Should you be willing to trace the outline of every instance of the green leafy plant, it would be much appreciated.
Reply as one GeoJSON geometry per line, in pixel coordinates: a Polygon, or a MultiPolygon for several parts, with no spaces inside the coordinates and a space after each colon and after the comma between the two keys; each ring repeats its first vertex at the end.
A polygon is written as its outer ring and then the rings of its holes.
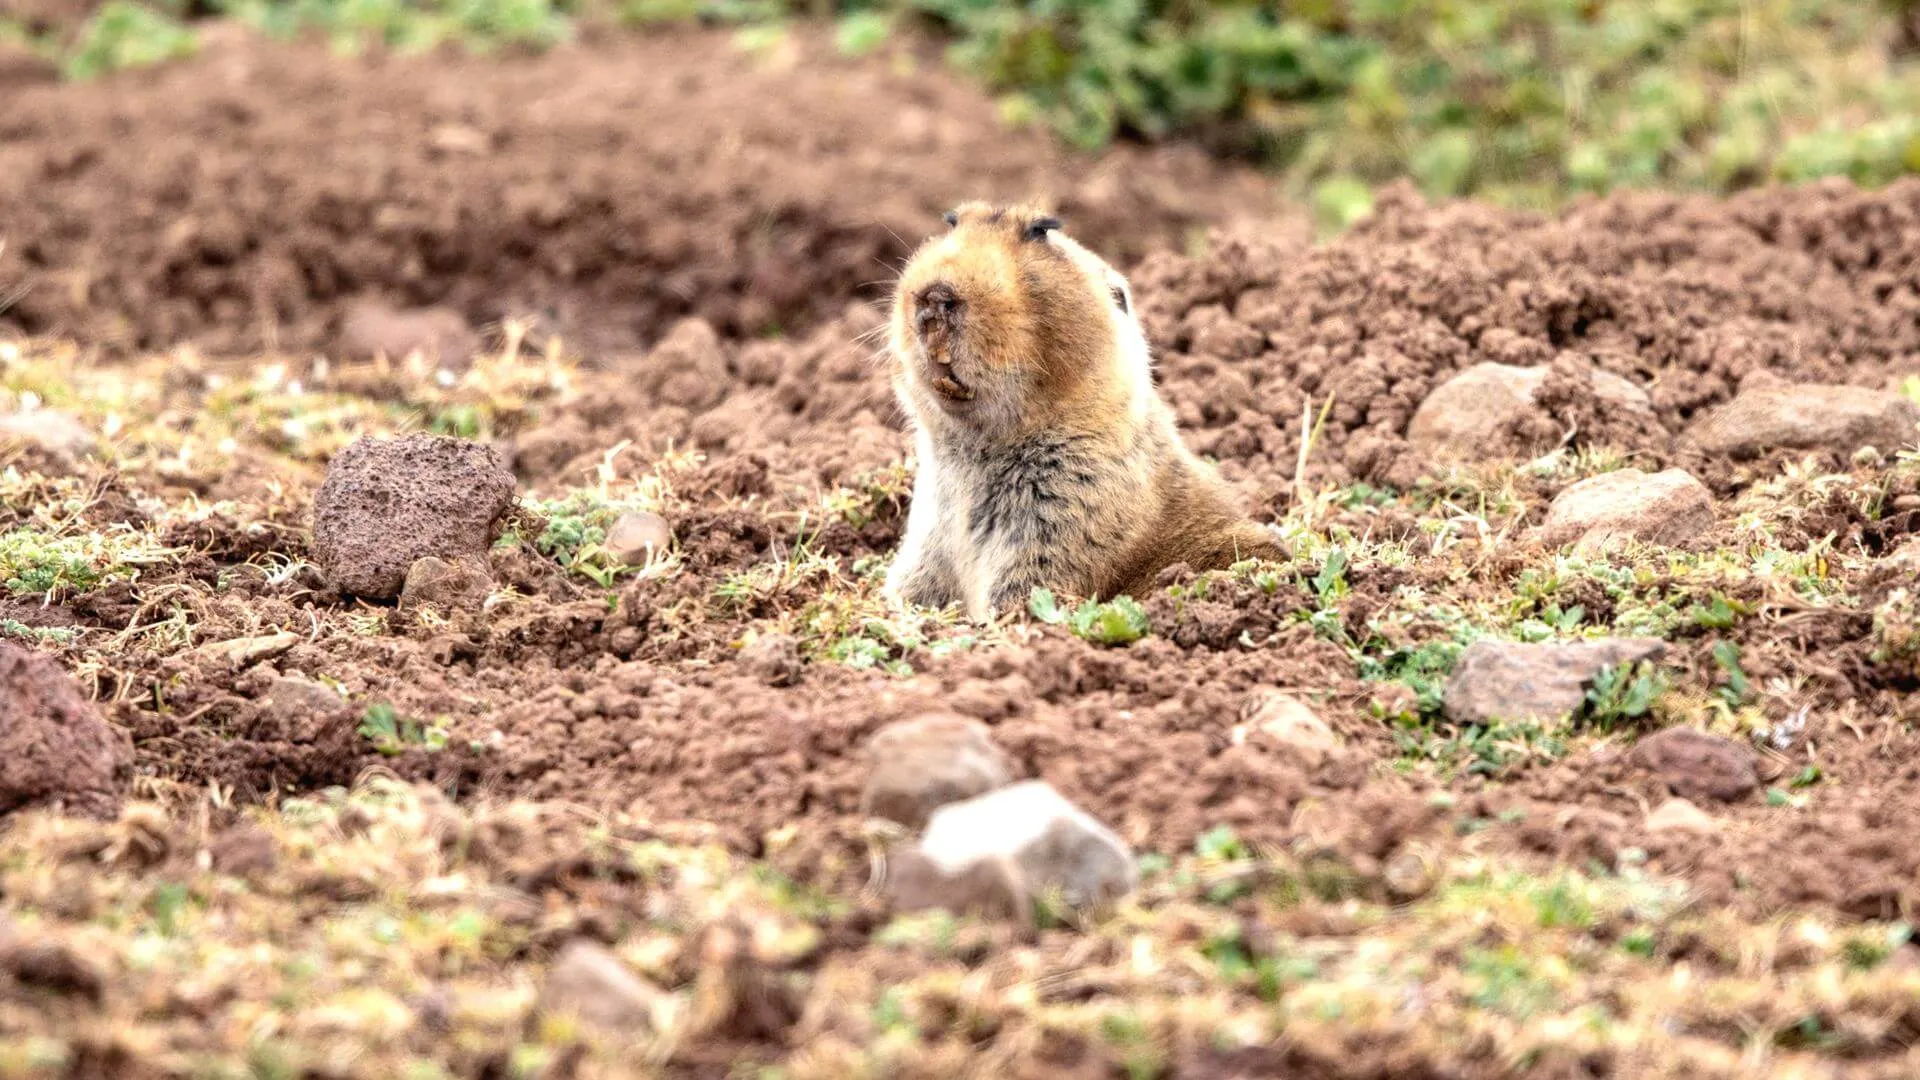
{"type": "Polygon", "coordinates": [[[1615,665],[1602,670],[1595,678],[1587,693],[1583,707],[1576,719],[1579,724],[1603,731],[1610,731],[1646,717],[1653,705],[1670,687],[1666,674],[1650,663],[1640,662],[1627,665],[1615,665]]]}
{"type": "Polygon", "coordinates": [[[190,55],[196,50],[196,40],[192,32],[171,17],[151,7],[123,0],[113,0],[97,11],[82,30],[64,69],[68,78],[89,79],[121,69],[146,66],[190,55]]]}
{"type": "Polygon", "coordinates": [[[1039,588],[1030,593],[1029,612],[1044,623],[1067,626],[1075,635],[1093,643],[1107,645],[1129,645],[1150,633],[1149,619],[1144,608],[1130,597],[1122,596],[1106,602],[1087,600],[1070,612],[1060,607],[1051,590],[1039,588]]]}
{"type": "Polygon", "coordinates": [[[447,731],[437,725],[424,726],[414,720],[400,716],[390,704],[382,702],[372,705],[365,712],[357,733],[372,743],[378,752],[386,756],[393,756],[413,747],[434,751],[444,748],[448,739],[447,731]]]}

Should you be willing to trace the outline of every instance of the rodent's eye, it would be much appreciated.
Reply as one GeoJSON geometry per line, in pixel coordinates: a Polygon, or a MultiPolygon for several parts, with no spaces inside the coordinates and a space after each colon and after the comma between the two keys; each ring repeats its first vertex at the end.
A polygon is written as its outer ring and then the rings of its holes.
{"type": "Polygon", "coordinates": [[[957,226],[959,218],[957,212],[953,210],[949,210],[943,214],[943,219],[949,227],[957,226]]]}
{"type": "Polygon", "coordinates": [[[1110,290],[1114,301],[1122,313],[1129,313],[1131,308],[1126,290],[1118,285],[1113,285],[1110,290]]]}
{"type": "Polygon", "coordinates": [[[1024,233],[1024,239],[1031,241],[1043,241],[1049,232],[1062,228],[1062,224],[1059,219],[1052,217],[1044,217],[1035,220],[1028,225],[1024,233]]]}

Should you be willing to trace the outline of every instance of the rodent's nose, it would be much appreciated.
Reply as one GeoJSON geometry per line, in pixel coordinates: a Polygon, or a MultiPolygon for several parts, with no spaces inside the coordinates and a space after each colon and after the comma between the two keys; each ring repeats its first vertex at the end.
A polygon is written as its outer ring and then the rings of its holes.
{"type": "Polygon", "coordinates": [[[957,292],[947,282],[935,282],[924,287],[915,294],[915,328],[922,336],[937,326],[943,324],[951,325],[962,309],[964,305],[957,292]]]}

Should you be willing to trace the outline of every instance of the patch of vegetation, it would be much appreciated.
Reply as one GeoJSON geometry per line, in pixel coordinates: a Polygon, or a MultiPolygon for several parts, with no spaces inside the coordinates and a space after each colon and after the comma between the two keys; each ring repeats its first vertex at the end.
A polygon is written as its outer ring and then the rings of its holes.
{"type": "Polygon", "coordinates": [[[1596,675],[1581,709],[1574,719],[1575,727],[1589,727],[1605,732],[1634,725],[1648,716],[1655,704],[1669,688],[1669,680],[1665,673],[1649,661],[1631,664],[1610,666],[1596,675]]]}
{"type": "Polygon", "coordinates": [[[55,601],[94,589],[111,580],[135,577],[140,567],[154,563],[176,554],[131,531],[57,534],[31,528],[17,528],[0,533],[0,582],[10,594],[43,597],[55,601]]]}
{"type": "Polygon", "coordinates": [[[365,712],[357,732],[372,743],[378,752],[387,756],[393,756],[413,748],[435,751],[445,748],[449,734],[440,725],[429,725],[401,715],[389,704],[382,702],[370,706],[365,712]]]}
{"type": "Polygon", "coordinates": [[[1150,633],[1149,619],[1144,608],[1130,597],[1123,596],[1104,602],[1088,599],[1070,611],[1062,608],[1051,590],[1041,588],[1033,590],[1029,600],[1029,611],[1036,618],[1051,625],[1064,625],[1077,636],[1092,643],[1104,645],[1129,645],[1150,633]]]}

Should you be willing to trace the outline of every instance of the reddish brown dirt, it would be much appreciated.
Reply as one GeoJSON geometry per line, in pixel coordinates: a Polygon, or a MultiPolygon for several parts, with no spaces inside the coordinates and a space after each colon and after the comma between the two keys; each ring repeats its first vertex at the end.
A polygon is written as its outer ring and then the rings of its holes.
{"type": "Polygon", "coordinates": [[[1602,367],[1647,389],[1662,427],[1656,432],[1565,387],[1541,395],[1560,431],[1577,427],[1576,445],[1623,445],[1661,461],[1672,453],[1671,439],[1698,410],[1728,399],[1744,378],[1765,371],[1803,382],[1843,382],[1885,388],[1895,375],[1920,371],[1920,181],[1866,194],[1841,183],[1803,189],[1750,192],[1725,201],[1650,195],[1617,197],[1550,218],[1465,204],[1430,211],[1403,190],[1383,200],[1380,213],[1347,240],[1315,251],[1254,236],[1224,243],[1203,259],[1157,254],[1133,275],[1169,390],[1196,448],[1229,462],[1229,471],[1276,479],[1290,478],[1299,447],[1303,399],[1334,404],[1313,461],[1323,475],[1409,485],[1423,465],[1403,440],[1407,422],[1430,390],[1452,373],[1486,360],[1525,367],[1564,362],[1602,367]]]}
{"type": "MultiPolygon", "coordinates": [[[[241,501],[193,531],[185,570],[83,598],[65,618],[117,631],[186,605],[207,640],[299,626],[303,642],[252,670],[185,654],[128,656],[95,685],[155,785],[219,783],[242,798],[349,780],[375,765],[475,792],[641,807],[662,818],[700,818],[807,877],[844,882],[865,875],[859,802],[862,741],[888,722],[934,709],[982,719],[1024,775],[1041,775],[1138,844],[1165,850],[1225,823],[1250,840],[1341,857],[1355,889],[1381,893],[1380,867],[1409,846],[1468,846],[1613,866],[1632,847],[1713,895],[1763,910],[1801,903],[1866,915],[1919,908],[1912,687],[1871,662],[1867,616],[1774,610],[1737,631],[1751,676],[1795,679],[1811,717],[1802,738],[1764,763],[1762,785],[1779,785],[1816,747],[1830,779],[1805,811],[1768,806],[1758,794],[1723,809],[1716,837],[1649,839],[1640,818],[1664,793],[1619,753],[1582,754],[1506,781],[1417,779],[1393,771],[1396,743],[1348,655],[1299,621],[1314,604],[1300,582],[1150,600],[1154,635],[1129,649],[1100,649],[1051,628],[1016,646],[937,659],[914,653],[904,680],[817,660],[798,672],[742,659],[739,639],[759,622],[821,601],[814,577],[732,606],[713,599],[727,576],[790,552],[803,534],[845,574],[896,544],[904,507],[882,492],[862,525],[819,517],[818,492],[896,462],[906,449],[883,366],[861,339],[879,320],[854,297],[957,196],[1052,190],[1096,249],[1164,249],[1188,224],[1231,217],[1239,182],[1186,160],[1124,152],[1090,167],[992,127],[985,102],[942,77],[815,57],[818,66],[771,70],[704,35],[587,44],[555,58],[511,60],[479,80],[460,61],[333,61],[249,45],[117,85],[143,93],[36,89],[0,122],[21,140],[0,151],[0,203],[13,230],[1,270],[33,279],[15,325],[131,344],[195,337],[212,346],[325,342],[344,306],[365,291],[407,304],[448,303],[475,320],[548,305],[563,332],[620,346],[661,338],[650,352],[608,349],[574,393],[510,436],[514,468],[531,491],[580,482],[611,445],[698,447],[709,462],[674,474],[667,507],[686,560],[678,577],[605,591],[524,552],[494,551],[493,570],[521,599],[440,623],[324,597],[311,577],[239,572],[267,552],[310,557],[304,537],[247,522],[304,520],[311,494],[274,495],[253,475],[201,480],[241,501]],[[1314,702],[1345,745],[1313,770],[1231,732],[1252,692],[1277,685],[1314,702]],[[367,701],[446,727],[448,747],[381,757],[352,731],[367,701]],[[357,709],[290,711],[271,694],[276,674],[338,680],[357,709]],[[773,321],[814,330],[787,340],[749,339],[773,321]],[[391,632],[369,632],[344,616],[386,617],[391,632]]],[[[1562,378],[1541,399],[1583,446],[1621,443],[1654,464],[1677,458],[1685,422],[1757,374],[1878,386],[1920,370],[1920,180],[1871,194],[1840,185],[1712,200],[1626,195],[1547,218],[1394,199],[1353,236],[1317,249],[1292,236],[1223,234],[1204,257],[1153,254],[1133,275],[1171,397],[1191,437],[1270,514],[1289,503],[1304,404],[1335,401],[1310,474],[1404,484],[1416,479],[1402,433],[1415,406],[1445,376],[1476,362],[1598,364],[1648,389],[1656,423],[1620,422],[1562,378]]],[[[1826,535],[1875,555],[1920,528],[1920,511],[1870,516],[1836,502],[1778,538],[1799,549],[1826,535]]],[[[1350,634],[1400,590],[1429,571],[1356,566],[1340,614],[1350,634]]],[[[1694,461],[1724,500],[1763,466],[1694,461]]],[[[1715,669],[1705,637],[1682,636],[1680,671],[1705,686],[1715,669]]],[[[1354,511],[1335,521],[1391,536],[1411,522],[1354,511]]],[[[1473,565],[1489,589],[1510,587],[1514,566],[1494,556],[1473,565]]]]}
{"type": "Polygon", "coordinates": [[[341,59],[323,47],[275,46],[217,27],[197,60],[87,86],[42,84],[11,93],[0,130],[0,296],[27,291],[0,316],[0,325],[115,347],[163,347],[190,340],[209,350],[335,349],[346,309],[362,296],[398,305],[448,305],[479,326],[509,315],[535,315],[579,346],[616,349],[651,340],[679,315],[698,313],[731,335],[801,330],[877,289],[912,237],[968,197],[1051,200],[1085,233],[1126,256],[1183,243],[1189,229],[1275,212],[1267,183],[1184,150],[1117,150],[1095,163],[1065,155],[1045,134],[1007,132],[988,97],[949,74],[930,49],[906,72],[895,55],[848,61],[806,34],[763,56],[741,52],[726,32],[613,33],[538,56],[341,59]]]}

